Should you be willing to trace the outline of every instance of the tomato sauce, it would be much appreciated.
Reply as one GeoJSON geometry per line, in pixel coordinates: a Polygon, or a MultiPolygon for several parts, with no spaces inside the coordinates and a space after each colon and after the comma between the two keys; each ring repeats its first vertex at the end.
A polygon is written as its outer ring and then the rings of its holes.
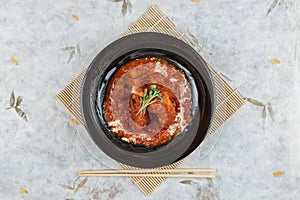
{"type": "Polygon", "coordinates": [[[186,127],[191,122],[192,118],[191,114],[192,106],[191,90],[190,85],[185,76],[184,72],[174,65],[160,58],[152,57],[144,57],[130,61],[119,68],[113,75],[108,85],[105,96],[103,107],[104,117],[109,127],[121,140],[135,145],[149,147],[156,147],[168,143],[186,127]],[[151,95],[156,94],[143,108],[143,106],[146,101],[151,95]]]}

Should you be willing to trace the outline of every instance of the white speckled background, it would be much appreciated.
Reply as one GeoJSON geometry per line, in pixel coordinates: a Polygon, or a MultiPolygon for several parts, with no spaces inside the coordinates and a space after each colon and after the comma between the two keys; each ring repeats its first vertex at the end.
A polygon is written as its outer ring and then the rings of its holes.
{"type": "Polygon", "coordinates": [[[214,1],[202,0],[196,3],[185,0],[159,1],[160,0],[144,1],[132,0],[132,12],[123,17],[121,13],[122,4],[103,0],[50,0],[46,1],[32,0],[0,0],[0,199],[8,200],[33,199],[65,199],[71,197],[78,200],[95,199],[202,199],[210,200],[222,199],[298,199],[300,194],[300,142],[299,129],[300,109],[299,105],[300,97],[300,73],[299,68],[300,36],[300,2],[296,0],[279,0],[279,5],[266,17],[266,13],[273,0],[244,0],[240,1],[218,0],[214,1]],[[268,114],[263,128],[262,108],[248,103],[225,124],[220,141],[209,155],[202,159],[195,153],[191,159],[184,163],[183,167],[217,167],[219,177],[212,182],[205,180],[196,180],[190,185],[183,185],[178,182],[184,179],[168,179],[147,198],[128,178],[92,178],[75,194],[70,190],[62,188],[59,184],[71,184],[76,177],[77,170],[90,168],[99,169],[105,167],[87,151],[78,137],[78,128],[69,123],[70,115],[60,103],[55,99],[55,95],[79,73],[83,59],[99,44],[124,30],[152,4],[156,4],[177,26],[183,33],[188,28],[200,40],[207,50],[214,52],[213,58],[215,67],[233,79],[230,83],[245,96],[257,99],[265,103],[272,99],[275,118],[273,122],[268,114]],[[14,110],[5,110],[9,105],[9,97],[12,90],[24,98],[22,107],[28,118],[28,123],[18,117],[14,110]],[[67,64],[69,53],[59,50],[64,47],[78,44],[81,48],[81,55],[77,55],[67,64]],[[284,175],[278,178],[272,177],[274,171],[284,171],[284,175]],[[273,58],[279,58],[280,64],[274,65],[269,62],[273,58]],[[11,56],[19,61],[18,67],[10,62],[11,56]],[[21,187],[28,189],[28,194],[19,193],[21,187]],[[73,19],[71,14],[78,14],[79,22],[73,19]]]}

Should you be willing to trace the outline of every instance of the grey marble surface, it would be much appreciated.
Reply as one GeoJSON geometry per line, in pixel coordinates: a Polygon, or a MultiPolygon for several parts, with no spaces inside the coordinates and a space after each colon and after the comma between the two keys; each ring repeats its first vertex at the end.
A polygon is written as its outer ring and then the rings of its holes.
{"type": "Polygon", "coordinates": [[[273,0],[230,1],[226,0],[213,1],[201,0],[195,4],[187,0],[158,1],[160,0],[144,1],[131,0],[132,12],[123,17],[121,11],[122,4],[102,0],[50,0],[46,1],[32,0],[0,0],[0,199],[8,200],[21,199],[64,199],[68,198],[81,199],[220,199],[299,199],[300,191],[300,149],[299,122],[300,116],[299,95],[300,9],[297,0],[281,0],[271,13],[265,16],[273,0]],[[262,108],[248,103],[223,126],[220,140],[210,153],[202,158],[198,149],[182,167],[216,167],[218,171],[218,178],[212,181],[194,179],[191,185],[179,184],[184,179],[166,179],[148,198],[127,178],[90,178],[87,182],[77,193],[63,188],[60,184],[72,184],[78,170],[82,169],[114,167],[106,157],[99,161],[87,149],[80,140],[83,129],[69,123],[71,116],[54,96],[81,71],[83,63],[93,49],[122,31],[152,5],[156,4],[177,26],[184,33],[188,28],[198,38],[205,49],[214,53],[210,58],[217,69],[232,78],[231,85],[236,88],[245,96],[257,99],[265,103],[271,100],[274,112],[274,122],[268,113],[264,124],[262,118],[262,108]],[[13,109],[5,110],[9,105],[9,97],[12,90],[23,97],[21,108],[27,114],[28,122],[20,118],[13,109]],[[62,47],[80,45],[81,52],[68,63],[69,52],[60,51],[62,47]],[[277,178],[273,177],[274,171],[284,171],[284,175],[277,178]],[[271,58],[278,58],[281,64],[270,64],[271,58]],[[25,188],[29,193],[21,194],[19,188],[25,188]],[[80,20],[72,19],[72,14],[76,14],[80,20]],[[10,61],[12,57],[18,61],[18,65],[10,61]]]}

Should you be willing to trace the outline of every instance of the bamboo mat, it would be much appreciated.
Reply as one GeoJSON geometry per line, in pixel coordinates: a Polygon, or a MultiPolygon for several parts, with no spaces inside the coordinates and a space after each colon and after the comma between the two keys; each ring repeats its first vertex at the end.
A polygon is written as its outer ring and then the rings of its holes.
{"type": "MultiPolygon", "coordinates": [[[[219,72],[214,69],[211,65],[208,66],[213,78],[216,90],[216,110],[213,122],[205,138],[205,140],[212,134],[226,121],[240,108],[245,104],[245,102],[236,89],[235,91],[222,76],[219,72]]],[[[157,6],[153,5],[141,16],[124,32],[118,37],[120,37],[134,33],[141,32],[158,32],[168,34],[178,38],[190,44],[183,34],[179,32],[175,25],[159,10],[157,6]]],[[[80,92],[83,79],[87,70],[85,67],[82,72],[61,91],[57,96],[58,100],[65,106],[68,111],[76,117],[82,125],[83,121],[80,110],[80,92]]],[[[165,178],[157,177],[131,177],[131,179],[145,195],[149,195],[152,192],[163,182],[165,178]]],[[[170,165],[162,167],[158,169],[173,169],[178,167],[186,158],[170,165]]],[[[119,163],[120,166],[124,169],[137,169],[137,168],[119,163]]]]}

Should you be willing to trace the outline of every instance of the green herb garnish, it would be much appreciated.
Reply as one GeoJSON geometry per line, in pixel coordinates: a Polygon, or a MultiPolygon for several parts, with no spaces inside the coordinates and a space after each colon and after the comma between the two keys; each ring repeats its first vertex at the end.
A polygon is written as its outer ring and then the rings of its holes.
{"type": "Polygon", "coordinates": [[[137,115],[141,113],[145,113],[148,106],[153,103],[157,102],[159,99],[162,103],[163,101],[163,99],[160,92],[156,87],[156,85],[152,85],[151,84],[149,92],[147,88],[144,89],[144,96],[142,97],[140,97],[141,106],[138,112],[137,111],[137,115]]]}

